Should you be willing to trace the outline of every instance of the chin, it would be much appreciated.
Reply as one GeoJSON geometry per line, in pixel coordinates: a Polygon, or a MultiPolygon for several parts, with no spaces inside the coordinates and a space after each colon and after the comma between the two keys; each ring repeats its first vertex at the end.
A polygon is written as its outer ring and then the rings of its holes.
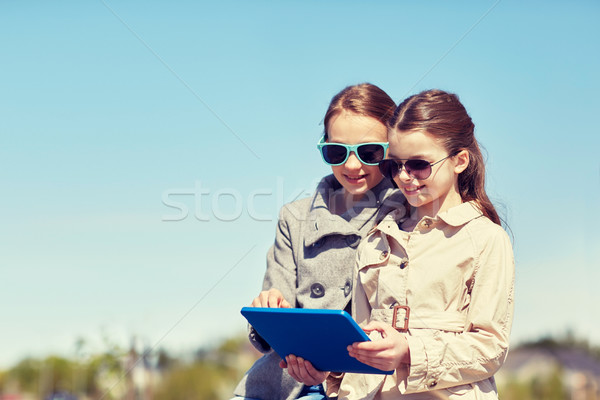
{"type": "Polygon", "coordinates": [[[369,190],[368,187],[361,187],[359,188],[353,187],[345,189],[349,192],[347,193],[349,193],[353,195],[363,195],[369,190]]]}
{"type": "Polygon", "coordinates": [[[405,196],[407,200],[411,207],[416,208],[420,207],[424,205],[424,202],[419,200],[418,198],[410,198],[409,196],[405,196]]]}

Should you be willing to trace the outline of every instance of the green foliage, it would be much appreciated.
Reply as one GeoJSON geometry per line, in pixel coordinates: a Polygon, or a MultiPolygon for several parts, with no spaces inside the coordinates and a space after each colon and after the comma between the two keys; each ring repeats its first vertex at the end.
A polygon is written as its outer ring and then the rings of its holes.
{"type": "Polygon", "coordinates": [[[547,383],[543,391],[545,398],[549,400],[554,400],[567,399],[569,398],[567,389],[564,384],[562,379],[563,375],[563,371],[561,369],[557,369],[549,378],[546,383],[547,383]]]}
{"type": "Polygon", "coordinates": [[[72,392],[77,390],[77,379],[80,375],[79,373],[82,367],[76,362],[62,357],[55,356],[51,356],[41,360],[37,360],[29,358],[23,360],[6,373],[6,380],[15,383],[18,390],[31,393],[39,393],[43,396],[47,395],[55,391],[68,391],[72,392]]]}
{"type": "Polygon", "coordinates": [[[185,365],[180,363],[166,372],[161,381],[155,389],[153,400],[203,400],[231,398],[235,386],[255,359],[254,355],[247,352],[248,341],[246,336],[242,335],[225,341],[215,349],[203,348],[195,352],[195,359],[192,363],[185,365]]]}
{"type": "MultiPolygon", "coordinates": [[[[90,358],[85,367],[84,371],[84,377],[83,384],[79,391],[93,398],[101,397],[103,393],[107,390],[101,387],[100,379],[106,375],[114,377],[115,380],[119,379],[118,377],[124,373],[121,363],[120,355],[110,352],[97,355],[90,358]]],[[[112,398],[109,394],[104,398],[108,399],[112,398]]]]}
{"type": "Polygon", "coordinates": [[[248,339],[245,335],[232,338],[228,339],[224,342],[221,345],[217,350],[222,353],[237,354],[244,345],[248,339]]]}
{"type": "Polygon", "coordinates": [[[85,394],[93,398],[99,394],[102,390],[98,381],[102,374],[107,372],[116,376],[122,372],[121,361],[121,355],[111,352],[90,357],[86,362],[71,360],[63,357],[51,356],[41,360],[30,358],[26,358],[10,369],[4,372],[0,381],[0,394],[9,384],[12,389],[22,393],[30,393],[40,395],[42,398],[56,391],[65,391],[78,394],[85,394]]]}
{"type": "Polygon", "coordinates": [[[546,376],[538,376],[528,381],[523,381],[515,377],[508,382],[503,386],[498,388],[500,399],[507,400],[565,400],[569,398],[566,388],[562,380],[563,372],[560,368],[556,368],[552,373],[546,376]]]}
{"type": "Polygon", "coordinates": [[[44,360],[41,365],[41,382],[44,393],[44,395],[49,394],[55,391],[73,391],[74,389],[73,385],[75,372],[79,367],[73,362],[61,357],[51,356],[44,360]]]}
{"type": "Polygon", "coordinates": [[[520,400],[531,399],[531,387],[530,383],[524,383],[519,381],[515,379],[511,379],[507,384],[503,386],[498,388],[499,399],[500,398],[504,400],[520,400]]]}
{"type": "Polygon", "coordinates": [[[168,372],[154,394],[154,400],[204,400],[219,399],[223,398],[223,393],[228,384],[223,378],[225,372],[222,368],[211,363],[200,362],[196,362],[191,365],[185,366],[180,366],[168,372]]]}
{"type": "Polygon", "coordinates": [[[40,373],[40,361],[30,358],[26,358],[20,362],[6,373],[6,380],[8,381],[15,382],[19,390],[30,392],[36,392],[39,385],[40,373]]]}

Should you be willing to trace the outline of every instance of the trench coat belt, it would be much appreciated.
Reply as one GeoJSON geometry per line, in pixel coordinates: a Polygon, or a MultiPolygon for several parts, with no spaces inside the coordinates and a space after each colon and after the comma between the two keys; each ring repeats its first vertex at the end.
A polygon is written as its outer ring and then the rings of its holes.
{"type": "Polygon", "coordinates": [[[398,321],[408,317],[407,324],[408,329],[432,329],[453,332],[463,332],[465,325],[465,316],[459,312],[451,311],[439,311],[441,312],[414,310],[408,310],[408,307],[403,306],[398,309],[391,308],[389,309],[375,309],[371,310],[371,316],[370,320],[384,322],[398,328],[398,325],[403,326],[404,322],[393,324],[394,318],[394,314],[396,311],[398,321]]]}

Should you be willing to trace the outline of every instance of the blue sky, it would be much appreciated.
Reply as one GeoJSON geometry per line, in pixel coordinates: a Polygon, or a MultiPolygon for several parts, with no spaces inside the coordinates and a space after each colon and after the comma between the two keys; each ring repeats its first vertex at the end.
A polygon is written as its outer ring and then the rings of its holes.
{"type": "Polygon", "coordinates": [[[599,270],[600,141],[595,121],[600,107],[598,2],[516,1],[332,2],[120,2],[102,1],[4,2],[0,5],[0,178],[2,183],[0,239],[0,367],[7,367],[26,355],[73,354],[77,337],[86,339],[88,352],[102,350],[107,341],[125,347],[134,335],[142,343],[181,352],[243,332],[246,324],[238,311],[260,291],[267,250],[273,239],[278,208],[285,202],[310,194],[319,178],[329,172],[315,149],[329,98],[347,85],[367,81],[384,88],[397,102],[424,89],[441,88],[458,94],[476,123],[476,135],[488,152],[488,191],[512,229],[517,264],[516,303],[513,342],[571,331],[600,345],[599,270]]]}

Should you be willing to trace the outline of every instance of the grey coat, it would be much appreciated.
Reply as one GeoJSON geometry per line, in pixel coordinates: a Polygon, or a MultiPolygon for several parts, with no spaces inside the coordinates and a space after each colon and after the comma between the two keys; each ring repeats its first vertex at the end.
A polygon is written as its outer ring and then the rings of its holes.
{"type": "MultiPolygon", "coordinates": [[[[278,288],[291,305],[298,308],[349,309],[357,247],[360,241],[373,226],[392,210],[403,204],[404,198],[386,178],[352,208],[340,216],[330,212],[329,203],[332,194],[342,188],[332,174],[322,179],[313,197],[294,201],[281,208],[275,242],[267,254],[267,266],[262,289],[278,288]]],[[[285,370],[279,367],[280,358],[251,328],[250,340],[257,349],[266,354],[254,363],[233,392],[238,396],[267,400],[295,399],[302,389],[303,385],[294,380],[285,370]]]]}

